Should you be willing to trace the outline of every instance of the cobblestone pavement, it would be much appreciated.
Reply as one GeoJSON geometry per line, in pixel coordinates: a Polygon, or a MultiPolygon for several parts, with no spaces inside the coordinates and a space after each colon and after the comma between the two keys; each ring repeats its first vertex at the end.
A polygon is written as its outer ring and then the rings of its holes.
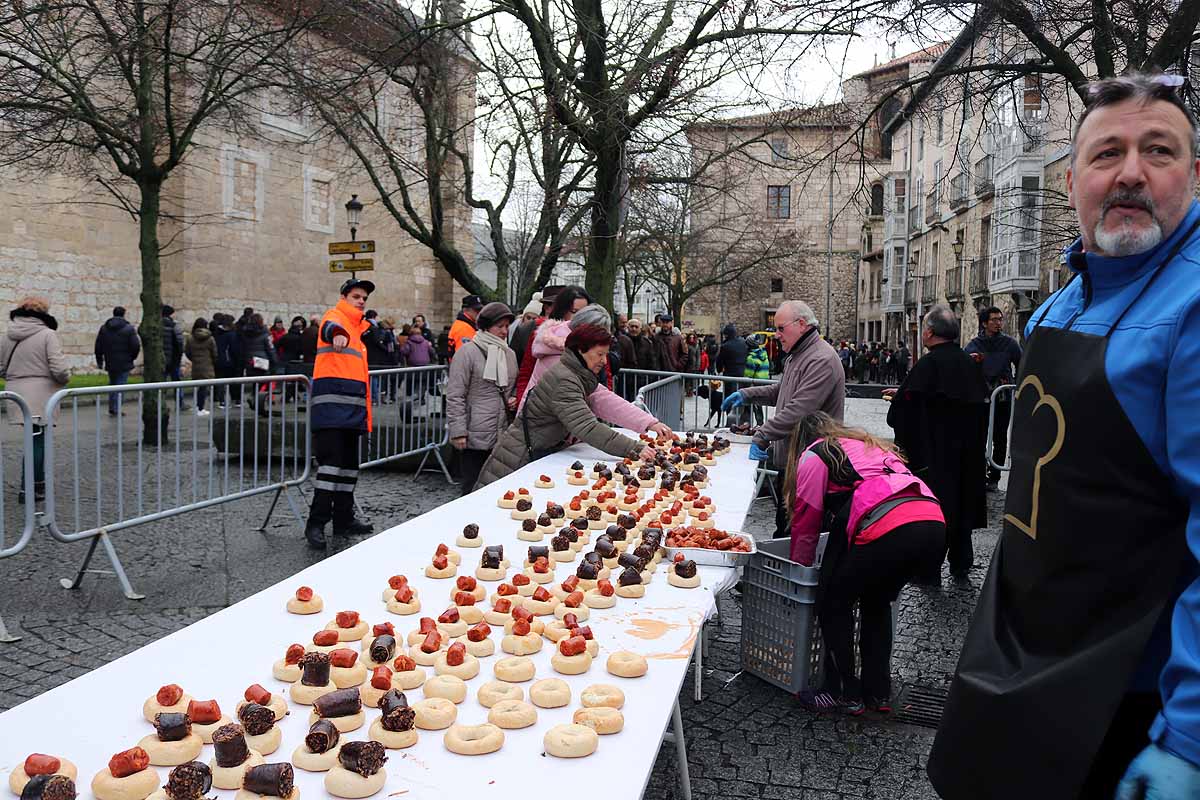
{"type": "MultiPolygon", "coordinates": [[[[135,587],[148,596],[142,601],[128,601],[112,578],[88,576],[78,592],[60,589],[57,580],[72,573],[87,545],[58,545],[40,532],[24,553],[0,563],[0,611],[22,641],[0,645],[0,709],[9,708],[225,607],[300,570],[323,556],[304,547],[296,521],[285,508],[278,509],[266,532],[256,532],[270,499],[260,496],[122,532],[114,539],[135,587]]],[[[690,672],[680,697],[688,744],[693,796],[700,800],[735,797],[820,799],[863,798],[913,799],[936,798],[922,771],[934,731],[888,719],[816,716],[799,709],[787,693],[739,671],[740,607],[735,594],[721,598],[721,627],[710,626],[702,702],[694,702],[690,672]]],[[[945,687],[951,678],[961,641],[997,536],[995,527],[975,532],[976,566],[969,585],[957,585],[945,576],[941,591],[906,589],[900,599],[893,660],[895,690],[911,685],[945,687]]],[[[379,531],[436,507],[458,492],[440,476],[368,471],[360,478],[358,500],[379,531]]],[[[651,798],[678,797],[675,748],[664,745],[644,796],[651,798]]],[[[881,401],[848,401],[848,421],[886,436],[886,407],[881,401]]],[[[774,511],[766,499],[755,502],[745,528],[761,538],[770,538],[774,511]]],[[[990,520],[999,520],[1002,495],[991,495],[990,520]]],[[[339,539],[339,548],[355,543],[339,539]]]]}

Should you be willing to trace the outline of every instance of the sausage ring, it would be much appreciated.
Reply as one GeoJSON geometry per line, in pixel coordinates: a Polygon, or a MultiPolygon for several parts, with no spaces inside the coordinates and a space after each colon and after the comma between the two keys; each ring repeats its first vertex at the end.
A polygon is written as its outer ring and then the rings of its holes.
{"type": "Polygon", "coordinates": [[[500,680],[512,683],[519,683],[531,680],[536,672],[536,668],[532,660],[525,656],[513,656],[500,659],[494,664],[494,675],[500,680]]]}
{"type": "Polygon", "coordinates": [[[594,729],[598,734],[605,735],[619,733],[623,728],[623,714],[619,709],[603,706],[577,709],[573,717],[573,723],[594,729]]]}
{"type": "Polygon", "coordinates": [[[447,674],[434,676],[425,681],[423,688],[425,698],[440,698],[448,700],[456,704],[464,702],[467,691],[465,682],[457,676],[447,674]]]}
{"type": "Polygon", "coordinates": [[[480,687],[477,694],[477,699],[482,706],[489,708],[504,700],[515,700],[519,701],[524,699],[524,691],[520,686],[502,681],[492,680],[480,687]]]}
{"type": "Polygon", "coordinates": [[[486,724],[470,726],[464,725],[452,725],[444,736],[444,743],[447,749],[457,754],[470,756],[491,753],[500,749],[504,743],[504,731],[495,725],[486,722],[486,724]]]}
{"type": "Polygon", "coordinates": [[[588,756],[595,752],[598,745],[598,735],[592,728],[581,725],[571,724],[553,726],[544,736],[543,741],[545,752],[553,756],[561,758],[576,758],[588,756]]]}
{"type": "Polygon", "coordinates": [[[646,674],[648,667],[646,659],[641,655],[628,651],[618,651],[609,656],[606,666],[609,673],[618,677],[629,678],[641,677],[646,674]]]}
{"type": "Polygon", "coordinates": [[[415,727],[426,730],[442,730],[453,724],[457,716],[457,708],[455,704],[446,699],[438,697],[428,697],[412,704],[415,714],[415,727]]]}
{"type": "Polygon", "coordinates": [[[519,729],[533,726],[537,721],[537,712],[533,705],[521,700],[501,700],[491,707],[488,717],[488,722],[502,729],[519,729]]]}
{"type": "Polygon", "coordinates": [[[571,691],[569,685],[564,681],[558,678],[549,678],[536,681],[529,689],[530,700],[537,706],[548,709],[562,707],[568,705],[571,699],[571,691]]]}
{"type": "Polygon", "coordinates": [[[597,707],[610,707],[618,710],[623,707],[625,700],[624,692],[618,687],[607,684],[594,684],[584,689],[580,697],[581,705],[586,708],[597,707]]]}

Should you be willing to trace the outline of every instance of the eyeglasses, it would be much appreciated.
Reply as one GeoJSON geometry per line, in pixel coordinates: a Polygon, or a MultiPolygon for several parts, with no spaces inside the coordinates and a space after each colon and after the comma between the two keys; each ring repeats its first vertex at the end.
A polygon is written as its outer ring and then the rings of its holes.
{"type": "Polygon", "coordinates": [[[803,320],[797,319],[786,322],[781,323],[777,321],[775,326],[777,331],[781,331],[787,327],[791,325],[796,324],[803,320]]]}

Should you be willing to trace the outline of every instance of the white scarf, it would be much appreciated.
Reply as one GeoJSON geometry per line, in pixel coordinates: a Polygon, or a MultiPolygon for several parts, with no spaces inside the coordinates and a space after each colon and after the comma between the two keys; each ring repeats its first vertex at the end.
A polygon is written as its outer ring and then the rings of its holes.
{"type": "Polygon", "coordinates": [[[507,344],[504,340],[486,331],[480,330],[475,333],[472,341],[484,351],[486,358],[483,373],[483,380],[496,384],[502,392],[507,392],[509,381],[508,368],[506,356],[507,344]]]}

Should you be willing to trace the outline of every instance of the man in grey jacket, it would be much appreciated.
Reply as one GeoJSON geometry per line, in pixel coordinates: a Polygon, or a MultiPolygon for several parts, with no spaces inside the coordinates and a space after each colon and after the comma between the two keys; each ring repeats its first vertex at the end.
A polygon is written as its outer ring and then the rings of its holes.
{"type": "Polygon", "coordinates": [[[821,338],[816,317],[810,306],[804,302],[791,300],[781,304],[775,315],[776,333],[785,356],[780,380],[775,384],[746,388],[734,393],[724,400],[722,410],[727,411],[745,404],[775,405],[775,412],[755,433],[749,456],[752,460],[769,461],[778,472],[777,538],[790,536],[790,524],[784,499],[791,488],[783,486],[791,433],[800,418],[821,410],[840,422],[844,417],[845,376],[839,357],[833,347],[821,338]]]}

